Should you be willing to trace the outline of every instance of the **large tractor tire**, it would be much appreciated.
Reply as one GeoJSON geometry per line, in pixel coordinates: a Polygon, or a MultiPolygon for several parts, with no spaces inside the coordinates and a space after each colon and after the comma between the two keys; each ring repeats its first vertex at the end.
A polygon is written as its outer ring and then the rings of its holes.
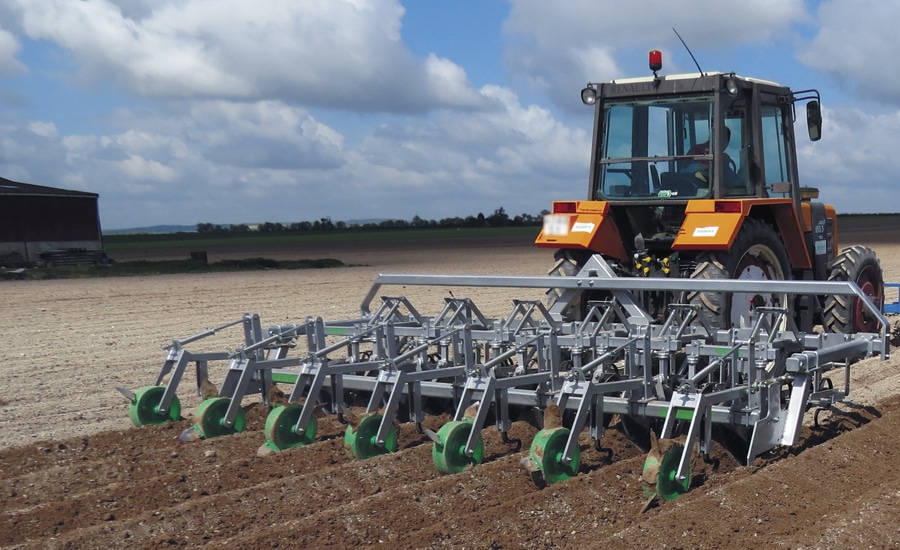
{"type": "MultiPolygon", "coordinates": [[[[548,272],[549,276],[572,277],[577,275],[590,257],[590,252],[579,249],[559,249],[554,255],[554,264],[548,272]]],[[[586,293],[582,293],[580,298],[563,312],[563,321],[582,321],[586,312],[586,305],[589,298],[586,293]]],[[[562,291],[558,289],[548,289],[547,294],[547,305],[548,309],[552,308],[560,298],[562,291]]]]}
{"type": "MultiPolygon", "coordinates": [[[[830,270],[828,281],[854,281],[879,310],[883,312],[884,292],[884,285],[882,269],[874,251],[867,247],[858,245],[844,249],[837,257],[830,270]]],[[[859,298],[854,296],[840,296],[830,295],[826,297],[823,324],[827,332],[840,333],[877,332],[879,328],[877,317],[868,312],[859,298]]]]}
{"type": "MultiPolygon", "coordinates": [[[[701,253],[698,257],[697,266],[690,278],[754,280],[785,280],[791,277],[790,265],[784,245],[776,231],[762,220],[747,217],[729,250],[717,250],[701,253]]],[[[693,292],[688,295],[689,303],[701,306],[701,312],[714,329],[742,328],[751,326],[750,314],[753,308],[763,306],[782,306],[789,305],[788,297],[783,294],[769,294],[736,292],[731,294],[710,292],[693,292]]]]}

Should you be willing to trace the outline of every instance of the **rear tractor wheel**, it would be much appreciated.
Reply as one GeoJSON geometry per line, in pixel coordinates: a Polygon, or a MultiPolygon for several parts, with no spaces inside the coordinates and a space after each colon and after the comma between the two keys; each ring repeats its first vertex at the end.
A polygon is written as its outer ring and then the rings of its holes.
{"type": "MultiPolygon", "coordinates": [[[[874,251],[867,247],[858,245],[844,249],[837,257],[830,270],[828,281],[853,281],[879,310],[883,312],[884,292],[883,272],[874,251]]],[[[829,332],[838,333],[878,332],[878,319],[868,311],[859,297],[830,295],[826,298],[824,313],[824,328],[829,332]]]]}
{"type": "MultiPolygon", "coordinates": [[[[790,278],[790,266],[784,245],[775,230],[760,219],[746,218],[730,249],[705,252],[698,257],[698,264],[690,278],[753,280],[785,280],[790,278]]],[[[790,304],[786,294],[739,292],[729,293],[703,292],[693,292],[688,297],[690,303],[701,306],[701,311],[714,329],[738,328],[751,326],[751,312],[754,308],[764,306],[776,307],[790,304]]]]}
{"type": "MultiPolygon", "coordinates": [[[[552,277],[575,277],[591,257],[594,252],[580,249],[558,249],[554,255],[555,263],[547,273],[552,277]]],[[[587,313],[587,302],[593,300],[609,299],[609,292],[601,291],[582,291],[579,297],[562,312],[563,321],[583,321],[587,313]]],[[[563,290],[554,288],[547,291],[547,309],[552,309],[562,296],[563,290]]]]}

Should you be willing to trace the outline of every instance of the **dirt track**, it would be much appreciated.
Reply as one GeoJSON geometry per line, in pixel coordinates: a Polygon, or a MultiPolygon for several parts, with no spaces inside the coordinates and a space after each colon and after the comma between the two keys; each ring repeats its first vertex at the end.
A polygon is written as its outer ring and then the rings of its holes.
{"type": "MultiPolygon", "coordinates": [[[[580,476],[540,490],[517,465],[522,455],[486,429],[486,463],[458,475],[438,476],[431,463],[429,441],[403,425],[398,453],[365,461],[349,461],[341,444],[342,426],[329,417],[320,422],[321,441],[306,447],[258,458],[266,410],[249,404],[247,431],[234,437],[185,444],[177,440],[198,399],[182,394],[185,420],[168,426],[131,428],[126,403],[114,386],[136,388],[152,382],[161,363],[163,344],[255,311],[268,325],[296,321],[315,314],[331,319],[352,317],[377,272],[544,274],[552,256],[525,243],[503,242],[496,246],[465,250],[342,250],[328,256],[367,266],[325,271],[4,283],[4,363],[0,370],[0,546],[38,548],[156,548],[163,545],[244,548],[345,548],[354,546],[395,548],[704,547],[898,547],[900,536],[895,511],[900,504],[897,435],[900,425],[900,361],[870,359],[853,366],[853,403],[823,417],[822,428],[806,427],[801,444],[740,468],[722,453],[719,471],[698,469],[691,493],[643,513],[639,477],[644,456],[614,428],[602,442],[615,453],[610,465],[588,445],[580,476]]],[[[472,298],[487,315],[503,315],[518,292],[399,288],[424,313],[434,313],[446,291],[472,298]]],[[[887,280],[900,281],[900,248],[880,232],[869,239],[880,255],[887,280]]],[[[229,349],[240,344],[240,333],[226,332],[208,346],[229,349]]],[[[535,429],[517,422],[511,435],[529,443],[535,429]]],[[[322,253],[286,250],[293,257],[322,253]]],[[[866,234],[852,234],[854,242],[867,242],[866,234]]]]}

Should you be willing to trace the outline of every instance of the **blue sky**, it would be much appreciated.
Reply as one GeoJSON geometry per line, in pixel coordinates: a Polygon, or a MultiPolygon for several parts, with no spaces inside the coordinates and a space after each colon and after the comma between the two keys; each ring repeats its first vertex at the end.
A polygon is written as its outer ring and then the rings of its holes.
{"type": "Polygon", "coordinates": [[[824,139],[814,144],[799,140],[801,183],[820,187],[822,198],[844,212],[900,212],[895,173],[900,173],[900,75],[889,67],[900,3],[859,0],[710,0],[619,2],[604,0],[458,0],[441,2],[421,0],[85,0],[6,0],[0,4],[0,176],[19,181],[100,193],[101,223],[106,230],[164,224],[287,222],[319,219],[438,218],[491,212],[502,205],[509,214],[538,213],[556,199],[586,197],[592,112],[578,100],[583,83],[646,74],[647,50],[663,50],[665,74],[694,71],[693,63],[671,29],[676,26],[706,71],[731,71],[822,92],[825,120],[824,139]]]}

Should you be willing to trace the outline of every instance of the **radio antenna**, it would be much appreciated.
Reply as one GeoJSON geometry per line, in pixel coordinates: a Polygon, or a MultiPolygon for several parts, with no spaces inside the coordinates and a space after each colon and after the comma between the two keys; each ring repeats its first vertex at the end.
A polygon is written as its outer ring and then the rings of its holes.
{"type": "Polygon", "coordinates": [[[697,60],[686,43],[681,36],[674,27],[672,29],[673,31],[687,50],[690,56],[694,62],[697,68],[701,75],[704,74],[697,60]]]}

